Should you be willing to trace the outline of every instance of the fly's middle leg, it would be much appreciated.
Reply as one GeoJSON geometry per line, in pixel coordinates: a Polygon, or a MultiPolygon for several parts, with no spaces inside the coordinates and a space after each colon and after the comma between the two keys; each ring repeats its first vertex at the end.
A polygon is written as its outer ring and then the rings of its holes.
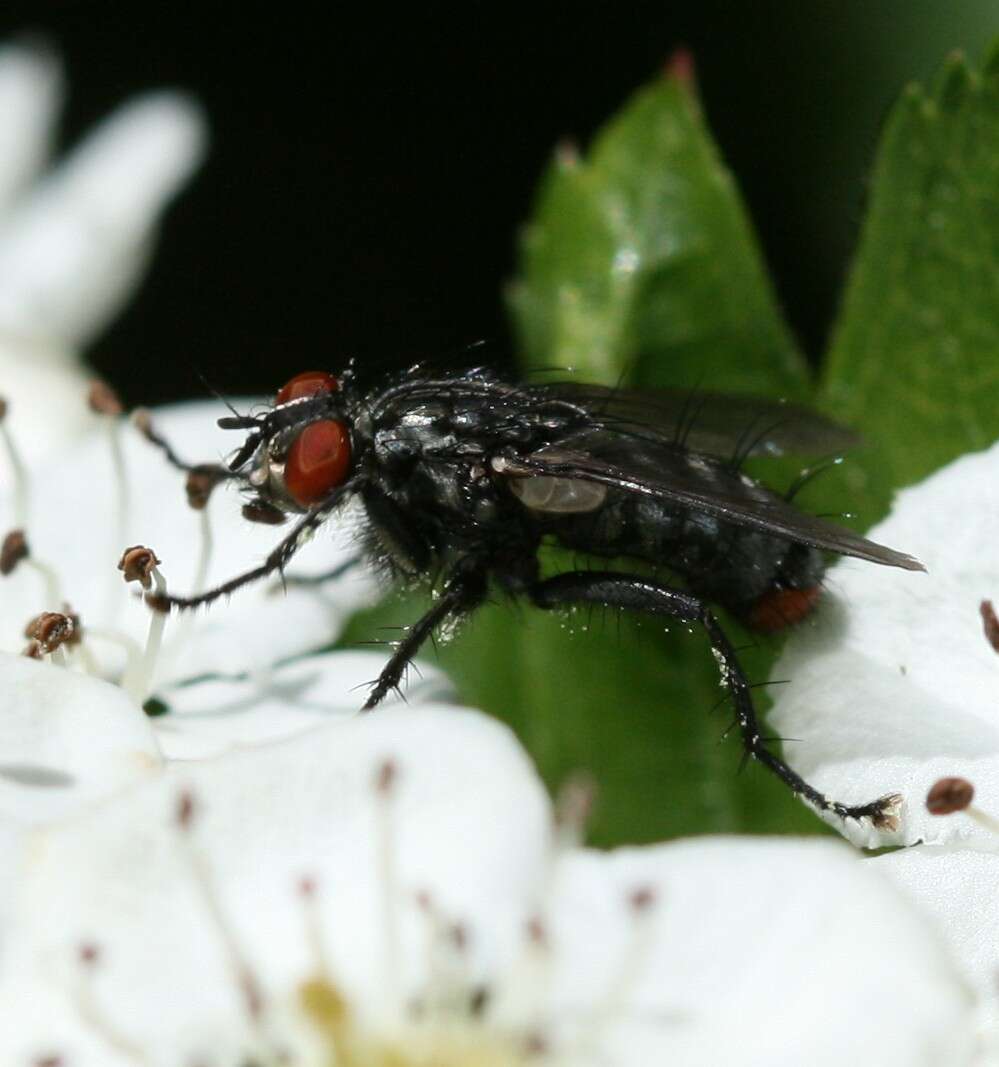
{"type": "Polygon", "coordinates": [[[734,649],[715,617],[699,598],[650,578],[613,572],[577,572],[566,573],[537,583],[528,591],[532,601],[541,608],[550,609],[573,605],[596,604],[653,614],[664,615],[703,627],[712,645],[735,705],[736,717],[746,756],[761,763],[788,785],[794,792],[821,810],[830,811],[845,819],[869,818],[877,828],[894,829],[899,796],[892,794],[861,805],[846,805],[828,798],[808,783],[767,747],[767,739],[763,736],[752,700],[750,686],[736,656],[734,649]]]}

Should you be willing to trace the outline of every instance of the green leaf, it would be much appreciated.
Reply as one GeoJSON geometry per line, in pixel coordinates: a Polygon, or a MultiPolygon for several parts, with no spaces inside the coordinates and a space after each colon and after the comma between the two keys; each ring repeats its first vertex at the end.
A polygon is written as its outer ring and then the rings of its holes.
{"type": "Polygon", "coordinates": [[[745,210],[705,126],[698,102],[688,81],[668,75],[643,88],[597,136],[585,160],[566,146],[559,149],[541,186],[534,215],[521,236],[521,272],[508,294],[524,367],[572,367],[581,380],[615,383],[624,376],[636,384],[704,385],[739,391],[800,395],[807,387],[807,374],[778,311],[745,210]]]}
{"type": "Polygon", "coordinates": [[[893,491],[924,476],[962,453],[989,445],[999,436],[999,50],[994,47],[981,72],[973,71],[960,55],[951,56],[931,90],[910,86],[888,119],[875,170],[870,208],[829,357],[821,396],[824,407],[862,430],[870,446],[849,465],[849,507],[872,521],[887,510],[893,491]]]}

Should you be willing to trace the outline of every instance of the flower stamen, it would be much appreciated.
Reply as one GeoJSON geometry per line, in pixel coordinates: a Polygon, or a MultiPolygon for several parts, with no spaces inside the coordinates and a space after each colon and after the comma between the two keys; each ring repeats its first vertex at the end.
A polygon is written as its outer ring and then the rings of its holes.
{"type": "Polygon", "coordinates": [[[400,1003],[400,993],[398,985],[400,950],[400,940],[398,918],[398,878],[393,805],[394,795],[398,777],[398,767],[392,759],[386,759],[377,768],[375,777],[377,852],[378,877],[382,890],[382,913],[384,937],[383,977],[387,1000],[393,1015],[397,1017],[400,1003]]]}
{"type": "Polygon", "coordinates": [[[76,1005],[79,1016],[90,1029],[118,1054],[138,1065],[147,1065],[149,1061],[143,1050],[114,1027],[97,1005],[93,990],[93,976],[100,963],[101,955],[99,947],[92,943],[85,943],[79,946],[77,954],[80,965],[82,980],[76,989],[76,1005]]]}
{"type": "Polygon", "coordinates": [[[45,602],[53,610],[62,601],[60,581],[56,570],[32,556],[24,530],[19,528],[10,531],[5,537],[0,548],[0,576],[9,576],[22,562],[36,571],[43,579],[45,591],[45,602]]]}
{"type": "Polygon", "coordinates": [[[14,511],[16,525],[23,528],[27,525],[29,504],[29,480],[26,466],[8,425],[9,402],[0,396],[0,439],[7,454],[14,484],[14,511]]]}
{"type": "Polygon", "coordinates": [[[582,1032],[574,1043],[574,1054],[568,1058],[574,1063],[577,1057],[583,1060],[597,1059],[601,1039],[614,1021],[623,1017],[637,981],[646,970],[647,961],[653,949],[654,941],[650,927],[656,910],[657,894],[652,886],[638,886],[627,895],[627,906],[632,916],[631,936],[625,946],[616,972],[604,992],[603,1001],[592,1008],[582,1032]]]}
{"type": "Polygon", "coordinates": [[[983,810],[972,804],[975,790],[971,782],[959,777],[947,777],[937,781],[928,792],[925,804],[930,815],[944,816],[963,811],[970,818],[991,833],[999,835],[999,818],[983,810]]]}
{"type": "Polygon", "coordinates": [[[37,648],[38,653],[42,655],[50,655],[53,663],[63,666],[67,665],[66,657],[62,645],[73,643],[76,630],[74,618],[68,614],[56,612],[44,612],[29,621],[24,632],[37,648]]]}
{"type": "Polygon", "coordinates": [[[114,544],[119,545],[126,541],[131,494],[124,453],[121,430],[124,407],[116,392],[106,382],[95,380],[90,384],[86,400],[91,411],[101,417],[106,427],[115,489],[114,544]]]}
{"type": "MultiPolygon", "coordinates": [[[[151,693],[167,615],[154,609],[150,614],[150,620],[145,651],[136,669],[127,671],[121,686],[141,707],[151,693]]],[[[167,591],[166,582],[158,567],[160,561],[152,550],[138,544],[125,550],[118,564],[118,569],[122,571],[125,582],[137,581],[147,592],[147,603],[150,599],[148,591],[152,585],[156,586],[151,597],[162,597],[167,591]]]]}
{"type": "Polygon", "coordinates": [[[184,791],[179,795],[175,812],[175,824],[179,831],[179,838],[183,843],[185,857],[205,907],[218,933],[228,962],[239,990],[248,1021],[259,1037],[263,1040],[262,1019],[265,1005],[260,985],[241,948],[235,931],[229,922],[215,889],[213,881],[203,856],[194,843],[191,832],[197,815],[197,806],[192,792],[184,791]]]}

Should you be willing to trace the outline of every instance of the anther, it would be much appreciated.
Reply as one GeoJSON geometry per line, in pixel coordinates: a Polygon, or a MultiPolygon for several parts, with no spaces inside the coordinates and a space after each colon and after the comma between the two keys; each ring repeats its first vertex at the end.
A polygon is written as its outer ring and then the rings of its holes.
{"type": "Polygon", "coordinates": [[[95,378],[90,384],[87,396],[87,403],[91,411],[97,414],[112,417],[117,417],[123,414],[124,407],[117,393],[104,381],[95,378]]]}
{"type": "Polygon", "coordinates": [[[141,708],[151,692],[167,616],[160,606],[166,599],[167,588],[165,580],[158,567],[160,561],[153,550],[145,546],[137,545],[125,550],[118,564],[126,582],[136,581],[146,590],[155,585],[154,593],[146,593],[146,602],[154,609],[151,615],[146,645],[141,662],[128,672],[121,686],[141,708]]]}
{"type": "Polygon", "coordinates": [[[650,886],[640,886],[631,891],[628,897],[628,903],[633,912],[640,914],[649,910],[656,904],[657,896],[655,889],[650,886]]]}
{"type": "MultiPolygon", "coordinates": [[[[75,629],[73,618],[69,615],[56,612],[44,612],[30,620],[23,633],[34,642],[42,654],[55,654],[63,644],[70,643],[74,637],[75,629]]],[[[59,659],[64,661],[64,657],[60,654],[59,659]]]]}
{"type": "Polygon", "coordinates": [[[985,638],[994,651],[999,652],[999,622],[992,601],[988,599],[983,599],[980,604],[980,614],[982,619],[985,638]]]}
{"type": "Polygon", "coordinates": [[[148,591],[152,584],[153,575],[160,561],[152,550],[142,545],[137,545],[125,549],[117,565],[126,582],[138,581],[144,589],[148,591]]]}
{"type": "Polygon", "coordinates": [[[219,464],[201,464],[192,468],[188,473],[185,486],[189,505],[194,510],[201,510],[205,509],[215,487],[226,478],[225,472],[219,464]]]}
{"type": "Polygon", "coordinates": [[[547,928],[543,920],[538,916],[534,916],[529,919],[526,924],[526,930],[528,941],[533,945],[540,947],[548,947],[548,933],[547,928]]]}
{"type": "Polygon", "coordinates": [[[178,827],[184,831],[188,831],[193,823],[196,810],[193,795],[190,791],[186,790],[181,792],[178,798],[175,810],[175,820],[178,827]]]}
{"type": "Polygon", "coordinates": [[[970,782],[965,779],[957,777],[949,777],[938,780],[930,789],[926,798],[926,808],[930,814],[939,816],[951,814],[968,808],[974,798],[974,788],[970,782]]]}
{"type": "Polygon", "coordinates": [[[7,576],[12,572],[20,561],[29,557],[29,550],[25,533],[21,528],[10,531],[4,538],[0,550],[0,575],[7,576]]]}
{"type": "Polygon", "coordinates": [[[88,968],[92,968],[96,966],[100,959],[100,951],[99,946],[90,942],[82,943],[78,948],[78,957],[81,964],[88,968]]]}
{"type": "Polygon", "coordinates": [[[59,577],[51,567],[32,557],[23,529],[16,529],[8,532],[0,546],[0,576],[7,576],[13,572],[21,562],[37,571],[45,582],[45,603],[54,608],[61,602],[59,577]]]}
{"type": "Polygon", "coordinates": [[[971,782],[958,777],[948,777],[937,781],[928,792],[926,800],[927,810],[934,815],[947,815],[962,812],[993,835],[999,834],[999,819],[972,804],[975,790],[971,782]]]}
{"type": "Polygon", "coordinates": [[[522,1049],[524,1056],[529,1059],[536,1058],[546,1058],[550,1050],[549,1042],[540,1032],[532,1032],[525,1037],[523,1042],[522,1049]]]}
{"type": "Polygon", "coordinates": [[[379,767],[376,774],[375,787],[378,793],[385,795],[391,792],[397,777],[398,771],[394,762],[390,759],[384,761],[379,767]]]}

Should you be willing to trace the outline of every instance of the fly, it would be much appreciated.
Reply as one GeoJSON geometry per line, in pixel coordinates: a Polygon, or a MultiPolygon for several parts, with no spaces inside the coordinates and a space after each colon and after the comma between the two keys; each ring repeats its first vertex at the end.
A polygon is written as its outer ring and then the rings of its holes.
{"type": "Polygon", "coordinates": [[[722,605],[755,630],[774,631],[805,618],[818,598],[829,552],[910,570],[923,570],[919,561],[803,511],[739,469],[746,454],[837,451],[852,442],[848,430],[792,405],[721,395],[704,395],[696,406],[679,394],[620,390],[575,383],[517,384],[482,368],[435,374],[418,365],[378,388],[362,390],[350,369],[339,376],[313,370],[290,379],[263,414],[221,418],[219,426],[248,433],[222,473],[252,494],[243,512],[252,521],[279,522],[293,515],[297,521],[262,564],[196,596],[150,598],[159,611],[200,607],[284,568],[314,531],[349,500],[359,499],[365,516],[362,554],[405,584],[433,584],[440,593],[397,645],[363,705],[369,711],[400,684],[406,667],[437,627],[452,626],[481,606],[492,586],[548,611],[592,604],[661,616],[704,628],[732,699],[746,757],[757,760],[818,809],[892,827],[899,799],[894,794],[852,807],[823,796],[770,749],[760,729],[746,676],[710,605],[722,605]],[[574,570],[542,579],[538,551],[546,539],[593,557],[631,559],[668,568],[681,582],[675,585],[644,574],[608,570],[574,570]]]}

